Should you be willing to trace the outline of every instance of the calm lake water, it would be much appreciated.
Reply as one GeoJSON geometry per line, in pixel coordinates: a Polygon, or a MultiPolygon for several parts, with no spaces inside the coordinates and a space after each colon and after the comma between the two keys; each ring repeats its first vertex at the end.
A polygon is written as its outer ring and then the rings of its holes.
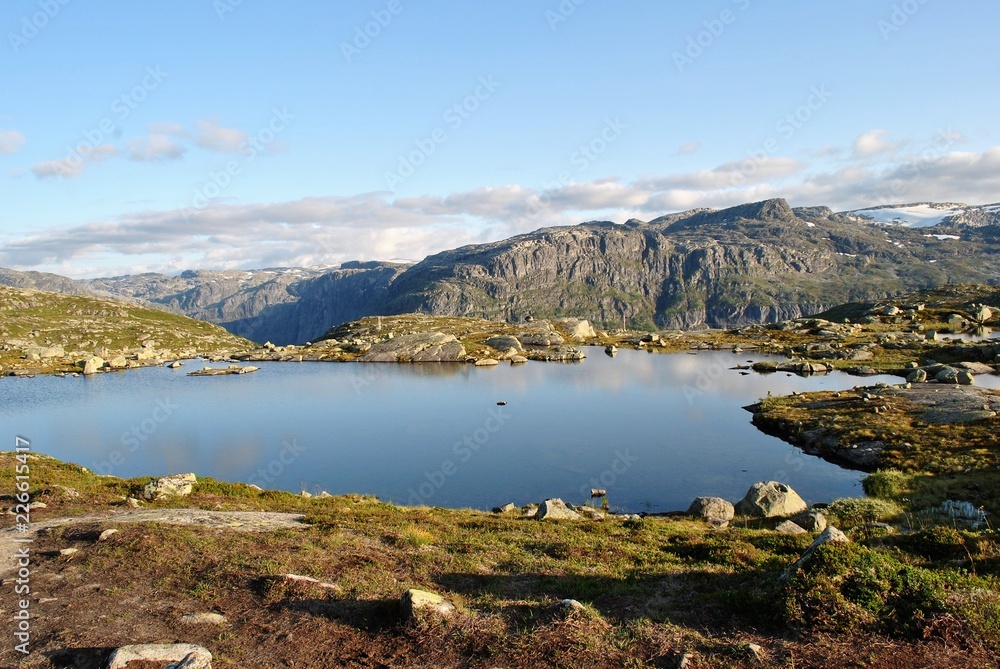
{"type": "Polygon", "coordinates": [[[554,496],[577,503],[587,499],[591,487],[606,488],[611,506],[632,512],[685,509],[696,495],[713,495],[738,500],[755,481],[775,479],[789,483],[810,503],[861,494],[860,474],[803,454],[796,448],[756,431],[742,407],[765,395],[898,381],[896,377],[853,378],[839,373],[816,377],[741,375],[728,367],[765,356],[724,352],[666,355],[624,350],[612,360],[599,348],[587,348],[588,360],[579,364],[539,363],[483,369],[461,364],[260,363],[261,371],[251,375],[195,378],[184,375],[202,364],[193,360],[180,370],[151,368],[84,378],[0,378],[0,418],[13,448],[14,434],[31,439],[33,449],[101,472],[126,477],[186,472],[296,492],[365,493],[403,504],[488,508],[510,501],[520,505],[554,496]]]}

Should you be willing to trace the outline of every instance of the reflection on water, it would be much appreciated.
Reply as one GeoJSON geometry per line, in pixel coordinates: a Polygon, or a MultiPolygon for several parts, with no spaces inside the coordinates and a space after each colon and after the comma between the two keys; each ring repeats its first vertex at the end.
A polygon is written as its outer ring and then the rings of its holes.
{"type": "Polygon", "coordinates": [[[745,374],[729,368],[765,357],[751,353],[710,352],[668,355],[622,350],[612,359],[593,347],[583,364],[534,363],[485,369],[463,364],[260,363],[261,371],[246,376],[190,378],[181,371],[156,368],[77,379],[0,379],[0,417],[10,432],[27,436],[38,450],[107,473],[126,477],[184,472],[290,490],[369,493],[399,503],[486,508],[509,501],[523,504],[556,495],[573,502],[583,502],[591,487],[606,488],[611,505],[631,511],[684,509],[696,495],[717,495],[736,500],[756,481],[780,478],[813,502],[860,493],[859,474],[802,454],[793,447],[756,431],[742,407],[765,395],[898,381],[895,377],[854,378],[839,374],[811,377],[745,374]]]}

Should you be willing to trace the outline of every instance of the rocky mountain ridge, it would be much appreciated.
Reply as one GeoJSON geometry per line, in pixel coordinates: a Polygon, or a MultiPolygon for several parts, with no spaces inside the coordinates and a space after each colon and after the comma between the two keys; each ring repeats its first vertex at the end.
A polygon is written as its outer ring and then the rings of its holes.
{"type": "Polygon", "coordinates": [[[643,221],[632,219],[622,224],[604,221],[541,229],[500,241],[448,250],[411,265],[378,262],[346,263],[338,268],[285,268],[250,271],[189,271],[175,277],[150,274],[73,282],[60,276],[3,271],[0,284],[43,282],[61,292],[79,291],[133,301],[217,323],[235,333],[259,342],[300,343],[317,338],[331,326],[367,315],[418,312],[514,321],[571,316],[585,318],[599,326],[655,329],[741,326],[792,319],[850,301],[878,300],[907,291],[959,282],[1000,283],[1000,206],[932,205],[925,203],[894,206],[939,224],[913,227],[875,219],[891,217],[857,211],[837,213],[826,207],[793,208],[780,198],[718,210],[698,209],[643,221]]]}

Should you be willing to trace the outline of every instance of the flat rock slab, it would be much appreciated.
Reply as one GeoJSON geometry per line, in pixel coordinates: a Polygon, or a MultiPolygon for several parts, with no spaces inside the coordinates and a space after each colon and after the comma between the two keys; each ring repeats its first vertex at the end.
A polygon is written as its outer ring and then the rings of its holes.
{"type": "Polygon", "coordinates": [[[358,360],[364,362],[459,362],[464,360],[466,355],[465,348],[454,335],[437,332],[425,332],[398,336],[391,339],[373,344],[358,360]]]}
{"type": "Polygon", "coordinates": [[[240,532],[261,532],[304,528],[303,515],[291,513],[241,511],[237,512],[213,511],[194,509],[130,509],[114,513],[47,520],[30,524],[31,534],[18,533],[15,526],[0,530],[0,576],[4,576],[16,569],[17,538],[32,538],[35,533],[55,527],[77,524],[96,523],[131,523],[154,522],[175,525],[197,526],[214,529],[224,529],[240,532]]]}
{"type": "Polygon", "coordinates": [[[211,669],[212,657],[211,653],[203,647],[197,645],[180,643],[181,644],[145,644],[124,646],[114,651],[108,661],[106,669],[127,669],[129,663],[137,661],[156,662],[171,662],[170,667],[190,669],[211,669]]]}
{"type": "Polygon", "coordinates": [[[933,424],[955,424],[969,422],[991,418],[1000,413],[1000,397],[985,389],[972,386],[946,386],[933,384],[914,386],[910,388],[894,388],[888,391],[893,395],[902,397],[920,406],[925,408],[922,421],[933,424]]]}

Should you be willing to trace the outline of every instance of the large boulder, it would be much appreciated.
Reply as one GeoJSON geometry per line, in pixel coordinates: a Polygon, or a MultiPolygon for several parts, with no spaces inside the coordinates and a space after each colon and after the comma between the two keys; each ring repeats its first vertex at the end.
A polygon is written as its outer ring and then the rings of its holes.
{"type": "Polygon", "coordinates": [[[129,662],[171,662],[168,666],[177,669],[211,669],[212,663],[212,656],[208,649],[194,644],[178,643],[176,644],[142,644],[123,646],[113,652],[106,665],[107,669],[127,669],[129,662]]]}
{"type": "Polygon", "coordinates": [[[566,318],[558,321],[569,338],[574,339],[587,339],[596,337],[596,333],[593,327],[588,320],[584,320],[573,318],[566,318]]]}
{"type": "Polygon", "coordinates": [[[717,497],[697,497],[692,503],[688,510],[688,514],[702,518],[713,524],[720,525],[726,524],[734,517],[735,513],[734,507],[732,503],[724,499],[717,497]]]}
{"type": "Polygon", "coordinates": [[[508,335],[498,335],[487,339],[484,344],[498,351],[506,353],[513,349],[517,352],[523,351],[521,343],[516,337],[508,335]]]}
{"type": "Polygon", "coordinates": [[[372,345],[358,360],[366,362],[460,362],[466,358],[466,350],[454,335],[437,332],[424,332],[398,336],[372,345]]]}
{"type": "Polygon", "coordinates": [[[83,373],[85,375],[91,375],[96,373],[102,369],[105,363],[105,362],[101,357],[93,356],[82,361],[83,373]]]}
{"type": "Polygon", "coordinates": [[[808,507],[804,500],[788,485],[774,481],[755,483],[749,490],[743,499],[735,505],[736,512],[741,515],[759,517],[788,517],[805,511],[808,507]]]}
{"type": "Polygon", "coordinates": [[[535,517],[540,520],[544,519],[563,520],[578,520],[582,518],[578,513],[571,509],[560,498],[552,498],[544,501],[539,507],[535,517]]]}
{"type": "Polygon", "coordinates": [[[143,496],[148,500],[153,500],[190,495],[197,480],[194,473],[187,473],[167,476],[157,479],[146,484],[143,491],[143,496]]]}
{"type": "Polygon", "coordinates": [[[442,596],[438,594],[418,589],[410,589],[405,592],[401,599],[401,608],[404,616],[408,618],[430,615],[444,617],[449,617],[456,611],[455,607],[442,596]]]}

